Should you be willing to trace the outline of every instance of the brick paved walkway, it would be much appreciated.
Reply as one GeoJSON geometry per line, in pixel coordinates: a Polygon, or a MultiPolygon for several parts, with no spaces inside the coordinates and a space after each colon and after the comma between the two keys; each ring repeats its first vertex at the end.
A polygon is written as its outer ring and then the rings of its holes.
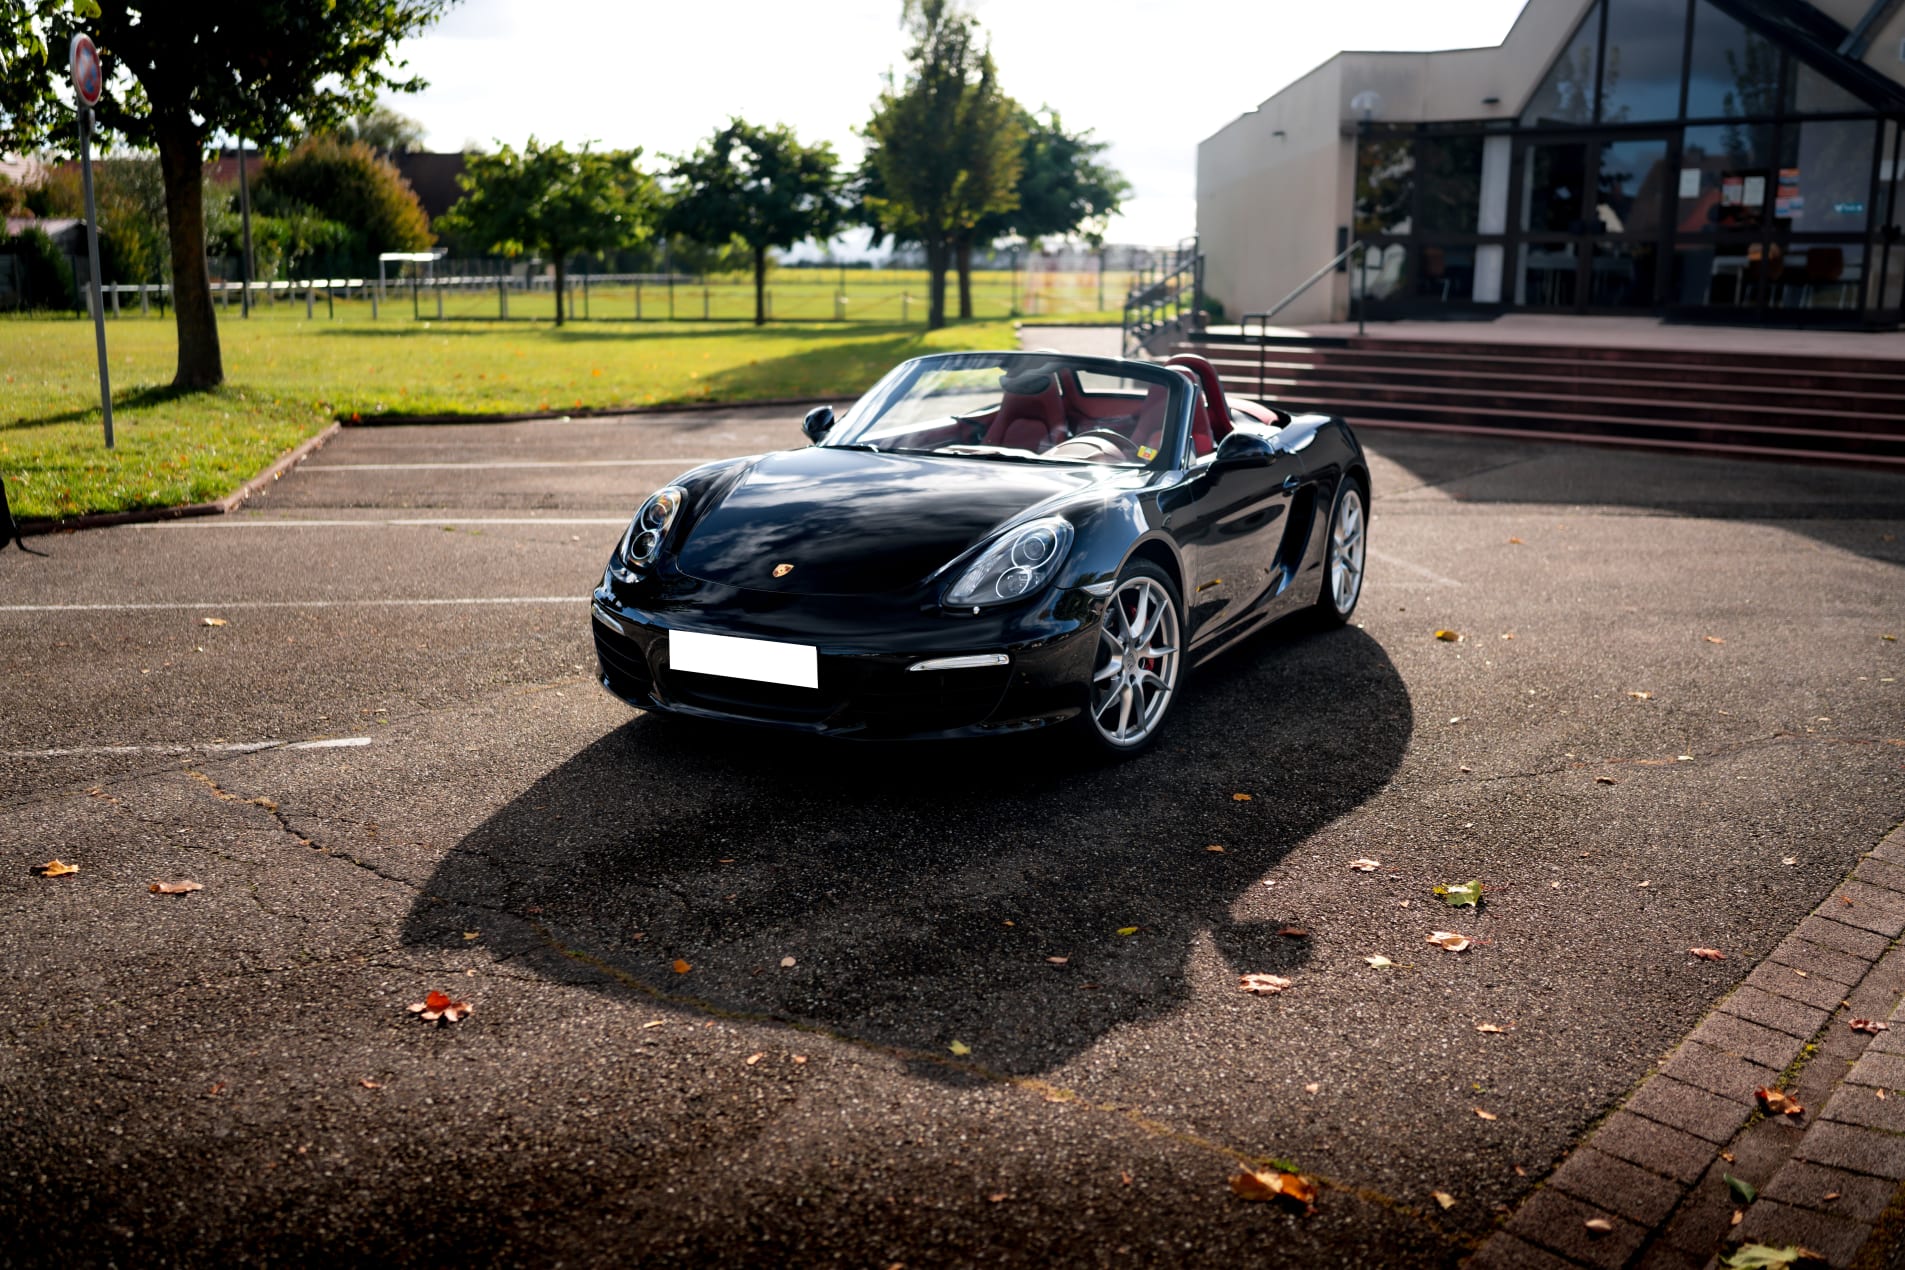
{"type": "Polygon", "coordinates": [[[1525,1270],[1574,1265],[1700,1270],[1742,1242],[1808,1247],[1836,1267],[1874,1265],[1905,1228],[1905,942],[1905,827],[1893,832],[1592,1134],[1588,1135],[1466,1264],[1474,1270],[1525,1270]],[[1763,1086],[1783,1088],[1806,1109],[1799,1117],[1763,1114],[1753,1092],[1763,1086]],[[1728,1174],[1757,1190],[1755,1201],[1742,1205],[1728,1187],[1728,1174]],[[1875,1035],[1850,1028],[1853,1019],[1886,1021],[1890,1028],[1875,1035]]]}

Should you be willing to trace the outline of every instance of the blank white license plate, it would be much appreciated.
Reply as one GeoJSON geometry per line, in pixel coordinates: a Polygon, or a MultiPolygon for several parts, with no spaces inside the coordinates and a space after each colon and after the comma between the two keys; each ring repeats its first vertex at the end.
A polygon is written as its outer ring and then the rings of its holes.
{"type": "Polygon", "coordinates": [[[679,631],[669,633],[669,665],[676,670],[816,689],[818,685],[817,648],[807,645],[679,631]]]}

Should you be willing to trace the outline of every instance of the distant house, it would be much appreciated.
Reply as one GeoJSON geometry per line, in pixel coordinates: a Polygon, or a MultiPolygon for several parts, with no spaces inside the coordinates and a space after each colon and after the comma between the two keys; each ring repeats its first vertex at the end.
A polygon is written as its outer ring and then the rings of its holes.
{"type": "Polygon", "coordinates": [[[463,194],[455,179],[465,170],[465,156],[461,153],[415,152],[391,156],[391,160],[416,194],[423,209],[432,222],[441,217],[463,194]]]}

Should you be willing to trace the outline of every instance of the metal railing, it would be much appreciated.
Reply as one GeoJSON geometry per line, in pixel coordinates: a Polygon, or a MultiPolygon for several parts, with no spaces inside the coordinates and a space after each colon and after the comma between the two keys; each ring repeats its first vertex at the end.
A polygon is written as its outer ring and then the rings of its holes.
{"type": "Polygon", "coordinates": [[[1366,303],[1366,254],[1369,244],[1359,239],[1352,242],[1268,310],[1242,314],[1239,319],[1239,333],[1248,336],[1250,324],[1255,321],[1259,328],[1259,364],[1258,391],[1262,393],[1267,371],[1267,336],[1270,320],[1306,293],[1317,283],[1334,272],[1353,255],[1361,253],[1356,264],[1365,276],[1357,278],[1351,296],[1356,312],[1359,337],[1365,334],[1364,310],[1366,303]]]}
{"type": "Polygon", "coordinates": [[[1128,293],[1123,306],[1121,349],[1129,357],[1153,334],[1167,325],[1182,326],[1187,307],[1196,323],[1203,310],[1204,260],[1196,237],[1182,239],[1176,248],[1146,271],[1128,293]]]}

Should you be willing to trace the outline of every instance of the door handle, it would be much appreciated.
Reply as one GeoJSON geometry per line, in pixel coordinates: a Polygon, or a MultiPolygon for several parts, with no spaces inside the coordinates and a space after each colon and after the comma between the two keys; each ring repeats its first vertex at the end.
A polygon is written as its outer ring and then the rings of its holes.
{"type": "Polygon", "coordinates": [[[1286,477],[1281,486],[1282,491],[1287,493],[1295,490],[1301,482],[1299,477],[1294,474],[1286,477]]]}

